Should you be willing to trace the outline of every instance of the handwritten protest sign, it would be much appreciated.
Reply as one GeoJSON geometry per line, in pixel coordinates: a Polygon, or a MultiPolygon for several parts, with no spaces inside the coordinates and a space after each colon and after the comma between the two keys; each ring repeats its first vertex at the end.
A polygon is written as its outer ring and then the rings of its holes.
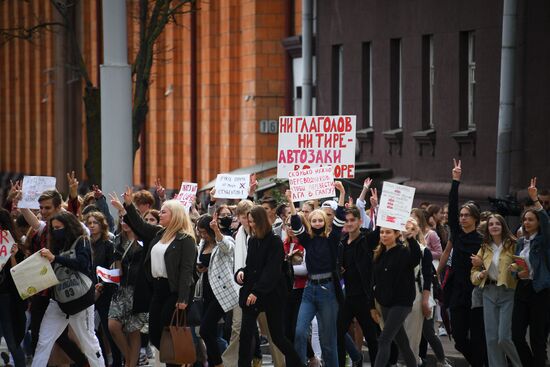
{"type": "Polygon", "coordinates": [[[59,283],[57,278],[50,263],[46,258],[41,256],[40,252],[36,252],[23,261],[10,269],[11,274],[19,294],[23,300],[41,291],[59,283]]]}
{"type": "Polygon", "coordinates": [[[334,197],[335,194],[333,168],[329,166],[324,167],[318,167],[294,171],[289,171],[289,183],[293,201],[309,200],[327,197],[334,197]]]}
{"type": "Polygon", "coordinates": [[[334,177],[353,178],[355,169],[356,116],[307,116],[303,117],[293,116],[281,116],[279,120],[279,138],[277,159],[278,163],[277,178],[288,178],[291,171],[330,165],[334,170],[334,177]]]}
{"type": "Polygon", "coordinates": [[[401,185],[389,182],[384,182],[377,217],[377,226],[390,228],[398,230],[404,230],[406,223],[410,216],[415,192],[415,188],[401,185]]]}
{"type": "Polygon", "coordinates": [[[250,178],[249,174],[245,175],[218,174],[217,177],[215,187],[215,198],[236,199],[243,199],[247,197],[249,192],[250,182],[250,178]]]}
{"type": "Polygon", "coordinates": [[[196,194],[198,186],[197,183],[182,182],[179,193],[176,197],[177,200],[181,202],[181,204],[186,208],[187,212],[193,204],[196,194]]]}
{"type": "Polygon", "coordinates": [[[43,192],[47,190],[51,190],[56,189],[56,177],[40,176],[25,176],[23,180],[22,189],[22,199],[18,203],[18,207],[20,208],[39,209],[38,199],[43,192]]]}
{"type": "Polygon", "coordinates": [[[12,247],[15,243],[15,241],[12,236],[10,232],[6,230],[0,230],[0,269],[2,269],[5,264],[11,256],[10,252],[12,247]]]}

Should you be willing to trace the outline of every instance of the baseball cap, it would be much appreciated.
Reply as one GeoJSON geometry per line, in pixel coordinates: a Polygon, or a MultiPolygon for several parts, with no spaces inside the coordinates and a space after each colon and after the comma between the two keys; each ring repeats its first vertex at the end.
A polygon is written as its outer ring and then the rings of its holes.
{"type": "Polygon", "coordinates": [[[335,211],[337,210],[338,205],[336,201],[332,200],[328,200],[324,202],[323,202],[321,206],[321,208],[330,208],[335,211]]]}

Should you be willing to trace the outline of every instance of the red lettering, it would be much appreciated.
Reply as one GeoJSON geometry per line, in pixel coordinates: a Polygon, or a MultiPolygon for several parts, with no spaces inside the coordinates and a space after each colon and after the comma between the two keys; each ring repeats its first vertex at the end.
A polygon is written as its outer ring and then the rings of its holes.
{"type": "Polygon", "coordinates": [[[0,256],[4,256],[4,257],[8,255],[7,248],[7,246],[3,245],[1,246],[0,247],[0,256]]]}
{"type": "Polygon", "coordinates": [[[8,233],[6,230],[1,230],[0,233],[0,244],[3,244],[9,242],[8,233]]]}
{"type": "Polygon", "coordinates": [[[352,130],[351,122],[351,118],[350,116],[346,116],[345,121],[346,126],[346,130],[344,131],[348,132],[351,132],[352,130]]]}

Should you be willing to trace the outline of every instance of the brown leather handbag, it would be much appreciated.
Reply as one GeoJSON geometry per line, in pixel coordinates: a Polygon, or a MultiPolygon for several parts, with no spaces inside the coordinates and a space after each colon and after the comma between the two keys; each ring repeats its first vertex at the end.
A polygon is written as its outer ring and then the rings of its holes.
{"type": "Polygon", "coordinates": [[[193,364],[196,360],[196,354],[190,327],[187,326],[184,309],[180,311],[176,308],[174,311],[170,324],[164,327],[162,332],[160,344],[160,361],[164,363],[175,364],[193,364]],[[183,316],[180,321],[180,312],[183,316]]]}

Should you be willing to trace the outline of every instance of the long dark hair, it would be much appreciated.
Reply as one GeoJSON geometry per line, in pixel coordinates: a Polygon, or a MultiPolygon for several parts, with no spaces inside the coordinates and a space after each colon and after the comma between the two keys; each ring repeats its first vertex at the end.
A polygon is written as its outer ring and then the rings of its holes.
{"type": "Polygon", "coordinates": [[[211,215],[207,214],[203,214],[198,218],[197,223],[196,225],[197,229],[201,229],[205,230],[210,238],[211,242],[216,242],[215,239],[215,234],[213,230],[210,226],[211,221],[212,222],[213,218],[211,215]]]}
{"type": "Polygon", "coordinates": [[[254,221],[255,227],[253,231],[253,236],[260,239],[264,238],[272,231],[272,227],[267,216],[267,212],[263,207],[259,205],[255,205],[250,211],[248,215],[252,217],[254,221]]]}
{"type": "Polygon", "coordinates": [[[56,253],[60,251],[64,251],[68,250],[71,246],[77,239],[85,234],[84,230],[81,224],[78,220],[76,216],[69,212],[63,211],[56,214],[51,218],[49,226],[50,236],[50,245],[52,252],[56,253]],[[65,235],[64,240],[60,243],[51,242],[52,238],[51,234],[53,230],[52,222],[56,220],[64,224],[65,231],[65,235]]]}
{"type": "Polygon", "coordinates": [[[17,228],[15,226],[10,214],[6,209],[0,208],[0,229],[9,231],[11,234],[16,243],[20,243],[21,241],[21,234],[17,228]]]}

